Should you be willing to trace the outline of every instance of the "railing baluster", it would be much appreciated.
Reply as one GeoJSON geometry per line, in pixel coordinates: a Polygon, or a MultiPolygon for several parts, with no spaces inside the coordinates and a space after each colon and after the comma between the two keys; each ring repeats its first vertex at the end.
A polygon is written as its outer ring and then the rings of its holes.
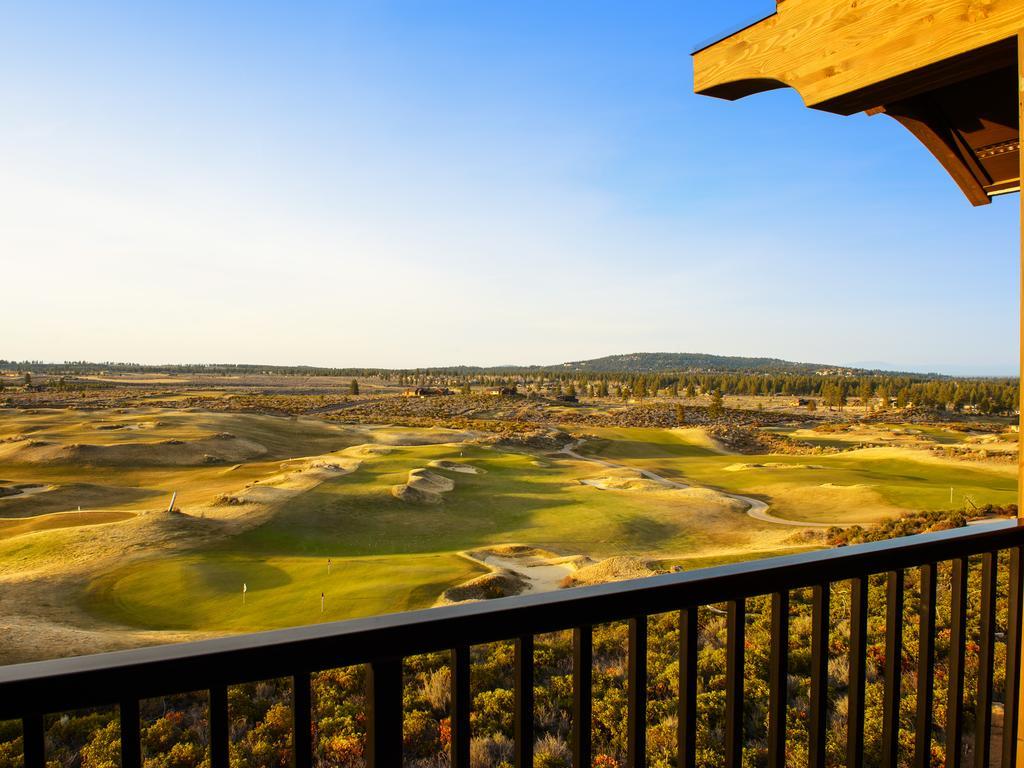
{"type": "Polygon", "coordinates": [[[976,703],[975,762],[976,768],[988,768],[991,754],[991,733],[993,686],[993,674],[996,592],[996,555],[992,552],[982,553],[980,621],[977,691],[976,703]]]}
{"type": "Polygon", "coordinates": [[[469,768],[470,760],[471,728],[470,724],[471,704],[471,686],[470,681],[471,667],[470,646],[462,645],[456,647],[451,653],[451,748],[450,765],[454,768],[469,768]]]}
{"type": "Polygon", "coordinates": [[[786,733],[788,698],[789,634],[789,591],[785,591],[772,594],[771,619],[771,644],[769,676],[770,701],[769,706],[768,762],[769,768],[785,768],[786,758],[786,733]]]}
{"type": "Polygon", "coordinates": [[[133,697],[123,698],[119,705],[121,768],[141,768],[142,763],[140,725],[139,701],[133,697]]]}
{"type": "Polygon", "coordinates": [[[951,561],[950,656],[948,661],[949,675],[947,698],[947,712],[945,737],[946,745],[946,768],[959,768],[962,760],[962,738],[966,620],[966,604],[968,585],[968,560],[964,556],[951,561]]]}
{"type": "Polygon", "coordinates": [[[696,768],[696,711],[698,636],[698,608],[694,606],[681,610],[679,619],[680,623],[678,725],[678,768],[696,768]]]}
{"type": "Polygon", "coordinates": [[[740,599],[727,602],[727,638],[725,756],[725,768],[739,768],[742,764],[743,729],[743,713],[745,642],[745,600],[740,599]]]}
{"type": "Polygon", "coordinates": [[[936,567],[933,563],[920,566],[920,601],[917,688],[917,706],[915,736],[915,750],[914,765],[920,768],[928,768],[930,764],[933,720],[933,694],[935,653],[936,567]]]}
{"type": "Polygon", "coordinates": [[[1021,667],[1022,597],[1024,590],[1021,547],[1014,547],[1009,550],[1006,653],[1005,705],[1004,709],[1002,767],[1007,768],[1014,768],[1017,758],[1018,720],[1021,667]]]}
{"type": "Polygon", "coordinates": [[[301,672],[293,675],[293,700],[292,704],[293,724],[293,765],[297,768],[311,768],[313,760],[312,729],[312,702],[311,679],[309,672],[301,672]]]}
{"type": "Polygon", "coordinates": [[[894,768],[898,767],[899,738],[899,711],[901,695],[902,663],[903,642],[904,574],[903,569],[888,572],[887,583],[887,608],[886,631],[885,670],[883,710],[882,755],[882,768],[894,768]]]}
{"type": "Polygon", "coordinates": [[[848,718],[847,749],[847,766],[859,766],[864,764],[864,735],[868,597],[869,582],[866,576],[851,579],[851,605],[849,661],[848,718]]]}
{"type": "Polygon", "coordinates": [[[830,604],[830,584],[814,585],[812,589],[812,639],[811,689],[808,726],[809,734],[809,768],[824,768],[826,763],[826,748],[828,701],[828,651],[830,604]]]}
{"type": "Polygon", "coordinates": [[[573,766],[590,768],[591,763],[592,689],[593,654],[592,649],[592,627],[587,625],[575,628],[573,634],[573,766]]]}
{"type": "Polygon", "coordinates": [[[209,693],[209,708],[210,760],[211,768],[229,768],[229,723],[227,685],[217,685],[210,688],[209,693]]]}
{"type": "Polygon", "coordinates": [[[647,665],[647,617],[629,619],[628,678],[627,764],[628,768],[646,768],[646,743],[647,665]]]}
{"type": "Polygon", "coordinates": [[[533,768],[534,738],[534,640],[531,635],[518,637],[515,646],[515,768],[533,768]]]}
{"type": "Polygon", "coordinates": [[[41,713],[26,714],[22,719],[23,735],[23,756],[25,768],[45,768],[45,736],[44,719],[41,713]]]}
{"type": "Polygon", "coordinates": [[[395,768],[402,765],[403,725],[403,695],[402,660],[397,658],[376,659],[367,666],[367,768],[395,768]]]}

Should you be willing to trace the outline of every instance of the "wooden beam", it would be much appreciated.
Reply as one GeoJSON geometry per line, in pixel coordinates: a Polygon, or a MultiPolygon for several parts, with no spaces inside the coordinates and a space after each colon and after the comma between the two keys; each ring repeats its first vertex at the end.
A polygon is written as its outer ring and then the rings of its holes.
{"type": "Polygon", "coordinates": [[[990,204],[991,199],[977,176],[982,174],[969,150],[957,141],[956,135],[936,113],[913,101],[906,101],[886,106],[884,111],[906,128],[927,148],[954,180],[973,205],[977,206],[990,204]]]}
{"type": "Polygon", "coordinates": [[[791,0],[778,4],[775,14],[694,54],[694,86],[697,93],[731,99],[786,85],[798,91],[807,105],[847,115],[925,90],[981,71],[1015,53],[1013,42],[1024,25],[1024,2],[1017,0],[823,0],[791,0]],[[902,93],[890,86],[901,78],[910,78],[902,93]],[[882,99],[871,91],[887,87],[882,99]],[[928,73],[923,82],[914,74],[924,70],[928,73]],[[947,67],[945,63],[955,59],[955,66],[947,67]]]}

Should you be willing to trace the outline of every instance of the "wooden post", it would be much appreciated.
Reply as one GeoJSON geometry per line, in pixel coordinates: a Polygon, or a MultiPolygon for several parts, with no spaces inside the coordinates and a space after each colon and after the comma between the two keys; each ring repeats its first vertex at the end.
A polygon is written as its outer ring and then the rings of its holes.
{"type": "MultiPolygon", "coordinates": [[[[1024,395],[1024,147],[1018,150],[1019,158],[1021,190],[1019,194],[1021,225],[1021,251],[1020,292],[1018,300],[1020,327],[1020,355],[1022,395],[1024,395]]],[[[1018,34],[1018,92],[1019,114],[1018,130],[1020,139],[1024,139],[1024,30],[1018,34]]],[[[1024,707],[1018,707],[1016,768],[1024,768],[1024,715],[1024,707]]],[[[1024,519],[1022,512],[1024,505],[1024,455],[1021,451],[1019,441],[1018,460],[1018,520],[1024,519]]],[[[1024,435],[1024,397],[1021,398],[1018,426],[1018,442],[1024,435]]],[[[1024,674],[1019,685],[1019,701],[1024,702],[1024,674]]],[[[1024,666],[1024,657],[1020,660],[1024,666]]]]}

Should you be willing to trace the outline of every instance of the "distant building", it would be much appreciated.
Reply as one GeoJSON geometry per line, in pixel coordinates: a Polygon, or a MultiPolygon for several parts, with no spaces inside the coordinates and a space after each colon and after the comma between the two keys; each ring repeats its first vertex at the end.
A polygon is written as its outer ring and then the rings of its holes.
{"type": "Polygon", "coordinates": [[[484,390],[484,394],[492,396],[503,396],[508,397],[517,395],[518,391],[516,385],[511,386],[491,387],[484,390]]]}
{"type": "Polygon", "coordinates": [[[422,397],[441,396],[452,395],[451,389],[445,388],[423,387],[418,387],[413,389],[407,389],[403,394],[407,397],[422,397]]]}

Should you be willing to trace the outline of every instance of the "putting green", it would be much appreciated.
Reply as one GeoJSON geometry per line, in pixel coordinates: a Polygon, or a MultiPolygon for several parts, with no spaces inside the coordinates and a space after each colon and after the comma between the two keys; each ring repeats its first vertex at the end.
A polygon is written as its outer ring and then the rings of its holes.
{"type": "Polygon", "coordinates": [[[305,557],[257,558],[207,553],[134,564],[95,581],[88,592],[87,603],[97,614],[137,626],[158,629],[249,631],[294,626],[429,607],[446,588],[481,574],[485,570],[455,555],[426,555],[373,558],[346,558],[333,560],[330,575],[324,558],[305,557]],[[321,613],[321,592],[324,596],[324,609],[321,613]],[[243,601],[242,584],[247,587],[243,601]]]}

